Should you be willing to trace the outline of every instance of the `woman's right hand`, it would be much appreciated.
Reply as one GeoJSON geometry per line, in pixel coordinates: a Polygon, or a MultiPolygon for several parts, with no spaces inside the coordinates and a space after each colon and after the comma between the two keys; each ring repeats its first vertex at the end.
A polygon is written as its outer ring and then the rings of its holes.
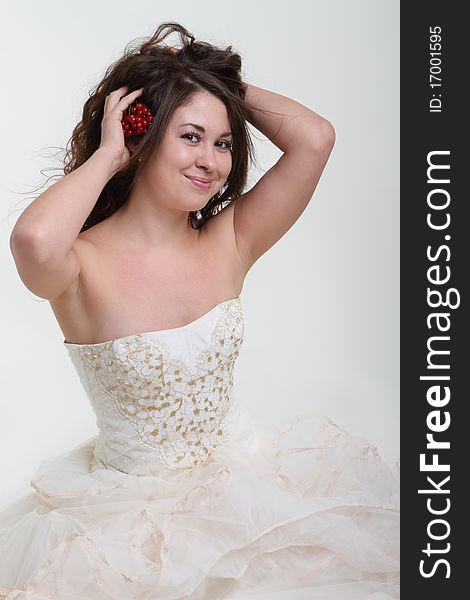
{"type": "Polygon", "coordinates": [[[101,125],[101,136],[100,149],[105,149],[113,158],[113,172],[119,171],[130,158],[130,152],[125,142],[125,138],[121,122],[123,117],[123,112],[133,103],[136,98],[142,94],[143,88],[138,89],[126,95],[129,86],[124,86],[112,92],[105,98],[104,109],[104,114],[101,125]]]}

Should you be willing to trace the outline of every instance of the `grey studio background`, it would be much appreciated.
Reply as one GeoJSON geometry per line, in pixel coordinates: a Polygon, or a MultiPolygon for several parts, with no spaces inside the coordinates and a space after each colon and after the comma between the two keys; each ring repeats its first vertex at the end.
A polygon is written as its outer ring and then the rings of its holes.
{"type": "MultiPolygon", "coordinates": [[[[399,5],[391,0],[349,0],[269,2],[239,1],[236,5],[212,1],[164,3],[142,0],[135,6],[126,1],[66,3],[58,1],[39,2],[19,0],[11,5],[1,25],[2,109],[0,251],[1,298],[0,393],[0,506],[29,491],[28,483],[42,459],[68,450],[97,433],[94,416],[66,351],[62,335],[48,302],[29,293],[18,277],[9,248],[9,233],[32,191],[45,181],[39,170],[59,166],[51,147],[65,147],[91,88],[132,39],[152,34],[161,21],[175,20],[186,26],[197,38],[221,45],[232,45],[242,56],[246,81],[296,99],[331,120],[338,136],[333,153],[309,206],[291,230],[257,262],[247,276],[241,296],[245,317],[245,340],[236,367],[234,393],[261,425],[282,426],[288,419],[311,409],[328,415],[342,427],[375,443],[389,463],[399,459],[399,5]]],[[[282,153],[256,131],[257,166],[250,174],[250,188],[282,153]]]]}

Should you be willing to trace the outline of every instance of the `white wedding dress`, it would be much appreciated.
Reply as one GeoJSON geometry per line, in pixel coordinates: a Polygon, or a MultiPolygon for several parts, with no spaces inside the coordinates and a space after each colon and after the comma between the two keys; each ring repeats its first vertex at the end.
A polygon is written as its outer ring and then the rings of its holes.
{"type": "Polygon", "coordinates": [[[243,339],[244,324],[240,297],[220,303],[204,315],[183,327],[134,335],[96,344],[64,343],[95,412],[99,433],[69,452],[43,461],[31,480],[32,493],[17,500],[0,514],[0,597],[9,600],[202,600],[263,598],[267,600],[380,600],[399,597],[399,497],[397,472],[383,463],[374,447],[336,426],[331,420],[312,411],[296,417],[277,431],[259,428],[248,418],[232,393],[234,367],[243,339]]]}

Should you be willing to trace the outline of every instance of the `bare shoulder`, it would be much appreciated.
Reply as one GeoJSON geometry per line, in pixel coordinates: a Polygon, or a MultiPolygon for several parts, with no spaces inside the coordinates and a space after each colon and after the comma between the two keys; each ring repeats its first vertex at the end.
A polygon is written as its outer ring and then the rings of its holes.
{"type": "Polygon", "coordinates": [[[96,268],[99,257],[99,248],[97,244],[96,232],[86,231],[79,234],[72,247],[72,251],[75,255],[80,265],[78,275],[74,280],[64,291],[60,296],[50,301],[52,307],[54,311],[59,310],[64,306],[66,306],[77,301],[80,295],[81,284],[84,278],[88,276],[89,272],[95,267],[96,268]]]}
{"type": "Polygon", "coordinates": [[[235,199],[207,222],[203,228],[202,235],[202,239],[206,238],[209,245],[224,249],[225,256],[230,258],[232,264],[237,264],[240,277],[244,279],[249,268],[240,254],[237,241],[234,224],[234,216],[236,208],[237,199],[235,199]]]}
{"type": "Polygon", "coordinates": [[[78,277],[58,297],[49,300],[53,312],[66,339],[70,338],[74,339],[82,336],[86,339],[93,339],[95,323],[96,305],[103,301],[108,287],[107,278],[102,275],[106,271],[103,267],[103,254],[102,249],[105,238],[109,233],[103,222],[102,226],[97,225],[79,234],[73,245],[72,249],[78,260],[80,266],[78,277]]]}

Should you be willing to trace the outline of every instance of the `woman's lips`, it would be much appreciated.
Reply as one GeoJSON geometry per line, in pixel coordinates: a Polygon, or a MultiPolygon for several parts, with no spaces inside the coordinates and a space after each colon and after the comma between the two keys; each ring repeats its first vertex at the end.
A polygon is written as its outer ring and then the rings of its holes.
{"type": "Polygon", "coordinates": [[[193,185],[200,189],[202,189],[206,190],[210,188],[212,183],[211,181],[206,182],[193,178],[186,176],[185,176],[193,185]]]}

